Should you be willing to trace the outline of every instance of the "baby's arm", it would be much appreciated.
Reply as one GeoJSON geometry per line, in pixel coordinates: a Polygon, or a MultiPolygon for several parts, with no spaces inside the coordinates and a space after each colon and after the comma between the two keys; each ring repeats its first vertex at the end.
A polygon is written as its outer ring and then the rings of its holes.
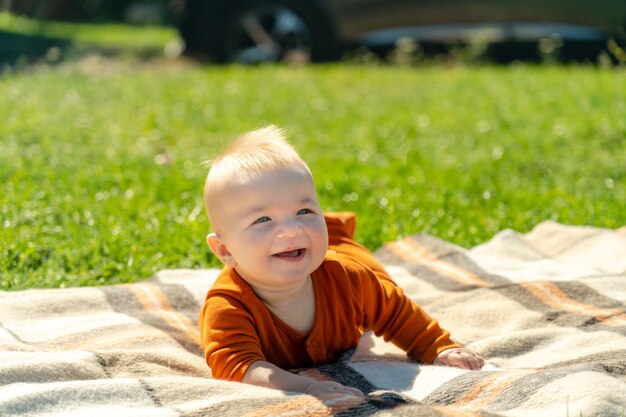
{"type": "Polygon", "coordinates": [[[242,382],[254,385],[287,391],[301,392],[315,396],[322,395],[331,394],[350,395],[363,397],[363,393],[356,388],[348,387],[333,381],[319,381],[306,377],[290,373],[280,368],[269,362],[259,360],[250,365],[243,378],[242,382]]]}
{"type": "Polygon", "coordinates": [[[478,355],[467,349],[463,348],[453,348],[442,351],[433,361],[433,365],[442,365],[453,366],[465,369],[476,370],[481,369],[484,364],[484,359],[478,355]]]}

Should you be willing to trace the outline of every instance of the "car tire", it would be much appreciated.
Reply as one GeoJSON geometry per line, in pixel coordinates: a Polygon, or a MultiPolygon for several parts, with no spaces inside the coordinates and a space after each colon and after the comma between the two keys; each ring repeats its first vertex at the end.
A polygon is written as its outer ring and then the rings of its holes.
{"type": "Polygon", "coordinates": [[[321,5],[314,0],[245,0],[238,2],[230,2],[217,12],[200,8],[189,13],[188,29],[193,26],[194,30],[181,30],[188,47],[196,52],[204,52],[218,62],[260,63],[265,62],[296,61],[325,61],[334,60],[339,57],[339,47],[332,22],[321,5]],[[219,14],[219,19],[210,20],[219,14]]]}

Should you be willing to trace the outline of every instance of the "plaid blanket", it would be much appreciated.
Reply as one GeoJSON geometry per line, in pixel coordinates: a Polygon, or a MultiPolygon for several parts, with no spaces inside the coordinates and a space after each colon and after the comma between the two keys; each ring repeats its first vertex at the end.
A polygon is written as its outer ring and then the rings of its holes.
{"type": "Polygon", "coordinates": [[[450,330],[457,340],[484,356],[488,364],[480,372],[415,364],[396,348],[366,333],[358,347],[333,364],[294,372],[356,386],[368,395],[364,400],[350,397],[323,400],[318,398],[211,379],[197,343],[196,315],[217,270],[167,270],[144,282],[119,286],[0,292],[0,416],[221,416],[426,416],[626,416],[626,229],[610,230],[545,222],[524,235],[505,229],[486,244],[467,250],[427,235],[417,235],[387,244],[375,253],[406,292],[450,330]]]}

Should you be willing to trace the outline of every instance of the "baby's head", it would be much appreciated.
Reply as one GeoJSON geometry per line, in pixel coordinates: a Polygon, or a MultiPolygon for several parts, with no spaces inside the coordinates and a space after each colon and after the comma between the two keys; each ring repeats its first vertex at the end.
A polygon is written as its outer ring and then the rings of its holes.
{"type": "Polygon", "coordinates": [[[213,161],[204,187],[204,202],[214,233],[209,234],[207,240],[210,247],[223,263],[236,269],[238,273],[252,285],[263,286],[266,282],[257,282],[260,276],[278,285],[284,285],[289,281],[307,276],[321,264],[326,253],[328,242],[327,230],[317,196],[314,182],[309,168],[294,149],[285,139],[281,130],[272,125],[245,134],[238,138],[217,158],[213,161]]]}
{"type": "Polygon", "coordinates": [[[288,169],[301,172],[303,176],[312,178],[309,168],[296,151],[285,139],[283,131],[274,125],[273,125],[248,132],[240,136],[225,149],[216,159],[207,163],[211,167],[204,186],[204,201],[207,214],[214,230],[219,228],[220,194],[231,187],[244,185],[252,182],[259,177],[283,169],[288,169]]]}

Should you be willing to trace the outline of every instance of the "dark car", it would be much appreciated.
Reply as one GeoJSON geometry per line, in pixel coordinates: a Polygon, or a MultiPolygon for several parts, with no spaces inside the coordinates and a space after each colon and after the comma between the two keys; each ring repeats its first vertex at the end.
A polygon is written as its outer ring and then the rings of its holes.
{"type": "Polygon", "coordinates": [[[345,48],[360,45],[375,47],[390,45],[402,38],[412,39],[419,43],[439,43],[443,44],[471,42],[477,39],[485,43],[535,41],[548,37],[555,37],[563,41],[605,41],[611,38],[620,42],[625,38],[626,0],[372,0],[187,0],[180,29],[188,51],[205,54],[220,62],[235,61],[249,63],[286,60],[295,58],[316,61],[334,60],[340,57],[345,48]]]}

